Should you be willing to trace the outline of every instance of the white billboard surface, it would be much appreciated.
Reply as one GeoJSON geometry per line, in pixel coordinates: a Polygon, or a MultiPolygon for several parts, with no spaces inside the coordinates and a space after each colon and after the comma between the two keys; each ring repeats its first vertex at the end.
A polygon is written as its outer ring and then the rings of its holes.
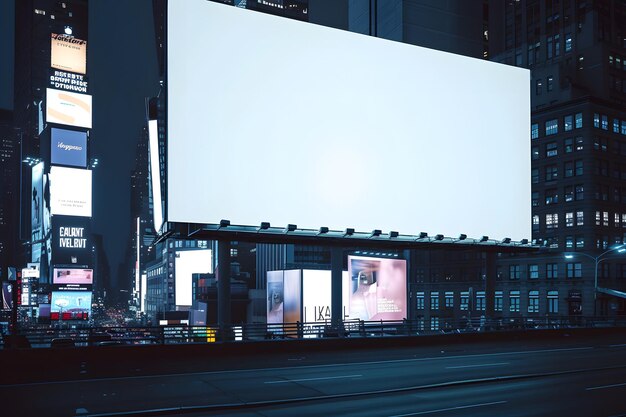
{"type": "Polygon", "coordinates": [[[47,88],[46,103],[46,122],[51,123],[56,123],[71,126],[87,128],[92,129],[92,95],[82,94],[47,88]]]}
{"type": "Polygon", "coordinates": [[[195,273],[213,273],[212,258],[212,251],[209,249],[200,249],[196,250],[176,251],[175,266],[175,304],[178,306],[192,306],[192,294],[193,286],[192,275],[195,273]]]}
{"type": "Polygon", "coordinates": [[[67,168],[63,167],[53,166],[50,170],[50,182],[51,210],[53,215],[60,215],[92,217],[92,171],[85,169],[67,168]]]}
{"type": "Polygon", "coordinates": [[[526,70],[292,20],[200,0],[168,3],[168,52],[167,73],[168,95],[168,172],[167,221],[215,224],[226,218],[233,224],[256,225],[265,220],[278,227],[291,223],[311,230],[325,225],[338,231],[350,226],[359,231],[394,230],[407,235],[425,231],[432,234],[530,238],[530,73],[526,70]]]}

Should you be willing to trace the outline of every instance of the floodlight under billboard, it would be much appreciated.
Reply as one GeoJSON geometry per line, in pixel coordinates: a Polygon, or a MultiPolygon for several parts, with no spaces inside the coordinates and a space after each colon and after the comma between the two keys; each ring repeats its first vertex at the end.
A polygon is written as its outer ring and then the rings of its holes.
{"type": "Polygon", "coordinates": [[[337,231],[352,227],[359,231],[396,230],[409,235],[425,230],[450,236],[460,235],[523,238],[530,236],[530,158],[519,157],[530,152],[530,74],[528,70],[456,55],[200,0],[169,1],[167,13],[167,176],[166,222],[217,224],[227,218],[232,224],[254,226],[266,221],[274,225],[297,224],[300,228],[317,229],[323,225],[337,231]]]}
{"type": "Polygon", "coordinates": [[[60,215],[90,217],[92,216],[92,171],[85,169],[67,168],[63,167],[52,166],[50,172],[51,215],[60,215]]]}
{"type": "Polygon", "coordinates": [[[91,129],[92,125],[92,96],[87,94],[82,94],[47,88],[46,103],[46,122],[91,129]]]}

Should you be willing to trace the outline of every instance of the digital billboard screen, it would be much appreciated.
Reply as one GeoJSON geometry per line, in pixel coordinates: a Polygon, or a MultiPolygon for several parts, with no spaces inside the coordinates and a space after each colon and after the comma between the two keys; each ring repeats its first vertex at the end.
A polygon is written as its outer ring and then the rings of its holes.
{"type": "Polygon", "coordinates": [[[167,3],[167,222],[215,224],[225,218],[235,225],[258,225],[264,221],[279,226],[295,223],[299,228],[342,230],[348,227],[365,232],[378,229],[416,235],[423,231],[443,235],[521,239],[531,237],[530,158],[519,157],[530,153],[530,74],[528,70],[302,22],[201,0],[167,3]],[[245,118],[240,118],[242,102],[248,110],[245,118]],[[203,120],[203,129],[199,134],[196,121],[203,120]],[[287,191],[293,198],[282,198],[287,191]]]}
{"type": "Polygon", "coordinates": [[[75,284],[80,286],[89,285],[93,284],[93,269],[80,269],[58,268],[54,268],[53,273],[53,284],[75,284]]]}
{"type": "Polygon", "coordinates": [[[46,101],[46,121],[49,123],[54,123],[71,126],[91,129],[92,125],[92,96],[87,94],[82,94],[47,88],[46,101]]]}
{"type": "Polygon", "coordinates": [[[87,169],[81,169],[52,166],[50,172],[51,215],[60,215],[90,217],[92,216],[92,171],[87,169]]]}
{"type": "MultiPolygon", "coordinates": [[[[43,184],[44,164],[42,161],[33,166],[31,172],[32,173],[31,180],[31,237],[32,241],[40,241],[43,236],[43,232],[42,228],[44,207],[44,193],[43,184]]],[[[39,257],[36,259],[32,258],[31,261],[35,262],[39,261],[39,257]]]]}
{"type": "Polygon", "coordinates": [[[86,74],[86,63],[87,41],[78,39],[70,35],[51,33],[51,67],[80,74],[86,74]]]}
{"type": "Polygon", "coordinates": [[[267,303],[266,316],[268,324],[279,324],[284,322],[284,282],[283,271],[267,271],[267,278],[266,290],[267,294],[267,303]]]}
{"type": "Polygon", "coordinates": [[[52,221],[51,244],[52,252],[51,263],[55,265],[63,265],[88,266],[92,264],[92,248],[93,244],[91,235],[90,222],[88,218],[71,216],[62,216],[58,215],[53,217],[52,221]]]}
{"type": "Polygon", "coordinates": [[[192,274],[209,273],[213,273],[212,258],[212,251],[209,249],[196,249],[194,250],[177,251],[175,255],[175,304],[178,306],[192,306],[193,281],[192,274]]]}
{"type": "Polygon", "coordinates": [[[348,275],[350,280],[349,291],[349,319],[358,319],[366,321],[385,320],[401,320],[407,318],[407,281],[406,260],[356,256],[348,256],[348,275]]]}
{"type": "Polygon", "coordinates": [[[51,128],[51,164],[80,167],[84,168],[87,164],[87,133],[83,132],[56,128],[51,128]]]}
{"type": "Polygon", "coordinates": [[[13,307],[13,284],[9,282],[2,282],[2,306],[3,310],[11,310],[13,307]]]}
{"type": "Polygon", "coordinates": [[[51,319],[56,319],[69,320],[74,319],[85,320],[91,315],[92,294],[90,291],[52,291],[51,308],[51,319]]]}

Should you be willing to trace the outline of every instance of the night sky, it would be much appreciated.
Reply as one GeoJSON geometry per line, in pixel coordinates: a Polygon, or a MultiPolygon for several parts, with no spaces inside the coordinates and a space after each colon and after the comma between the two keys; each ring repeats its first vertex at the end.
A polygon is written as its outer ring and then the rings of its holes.
{"type": "MultiPolygon", "coordinates": [[[[99,159],[100,163],[94,174],[92,231],[103,235],[105,249],[111,269],[111,283],[114,287],[125,288],[130,284],[130,277],[117,277],[118,268],[123,259],[131,229],[130,208],[130,172],[134,167],[136,146],[145,118],[144,97],[155,96],[159,88],[151,0],[136,0],[125,2],[112,2],[108,0],[89,0],[88,72],[94,112],[91,134],[91,156],[99,159]]],[[[11,109],[11,69],[13,60],[11,44],[14,38],[12,34],[13,0],[0,0],[0,109],[11,109]]]]}

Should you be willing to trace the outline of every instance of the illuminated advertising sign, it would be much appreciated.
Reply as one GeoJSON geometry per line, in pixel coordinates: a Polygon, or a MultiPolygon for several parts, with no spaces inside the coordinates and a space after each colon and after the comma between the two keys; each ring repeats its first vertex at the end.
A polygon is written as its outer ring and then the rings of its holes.
{"type": "Polygon", "coordinates": [[[53,216],[51,240],[52,242],[52,264],[57,265],[66,265],[87,266],[92,264],[92,240],[89,219],[85,218],[69,216],[53,216]]]}
{"type": "Polygon", "coordinates": [[[67,287],[74,289],[81,288],[85,288],[85,286],[93,284],[93,269],[72,269],[54,268],[53,273],[53,284],[60,285],[72,285],[72,287],[67,287]]]}
{"type": "Polygon", "coordinates": [[[530,152],[530,70],[255,12],[204,0],[168,1],[167,6],[167,174],[166,222],[214,224],[225,218],[237,225],[259,225],[262,221],[283,227],[290,223],[306,230],[324,226],[340,231],[350,227],[365,233],[377,229],[415,235],[422,231],[433,234],[522,239],[531,236],[531,159],[519,156],[530,152]],[[293,190],[293,198],[282,198],[259,184],[279,184],[284,190],[293,190]],[[257,77],[244,77],[232,68],[245,68],[249,74],[264,74],[262,83],[257,77]],[[277,123],[277,109],[296,109],[277,123]],[[255,111],[238,118],[242,102],[255,111]],[[280,75],[268,73],[268,68],[284,68],[280,75]],[[221,155],[206,164],[206,155],[221,155]]]}
{"type": "Polygon", "coordinates": [[[331,271],[315,270],[303,270],[302,290],[303,308],[303,318],[305,323],[322,322],[326,322],[331,320],[331,271]]]}
{"type": "Polygon", "coordinates": [[[268,324],[276,324],[283,323],[284,303],[284,286],[283,271],[267,271],[267,283],[266,287],[267,293],[267,310],[266,315],[268,324]]]}
{"type": "Polygon", "coordinates": [[[91,313],[92,293],[88,291],[52,291],[51,308],[51,319],[56,320],[60,319],[65,320],[71,320],[75,319],[86,320],[91,313]]]}
{"type": "Polygon", "coordinates": [[[65,91],[55,89],[47,88],[46,113],[46,121],[49,123],[54,123],[77,127],[92,128],[92,95],[81,94],[65,91]]]}
{"type": "Polygon", "coordinates": [[[178,306],[192,306],[192,301],[193,281],[191,276],[195,273],[213,273],[212,258],[212,251],[209,249],[198,249],[196,250],[177,251],[175,255],[175,304],[178,306]]]}
{"type": "Polygon", "coordinates": [[[51,164],[74,166],[79,167],[85,167],[87,163],[87,132],[82,132],[55,128],[51,128],[51,164]]]}
{"type": "Polygon", "coordinates": [[[40,271],[38,269],[29,267],[22,269],[21,286],[21,306],[27,306],[34,305],[33,301],[33,297],[32,290],[36,283],[40,275],[40,271]]]}
{"type": "Polygon", "coordinates": [[[349,294],[349,319],[358,319],[367,321],[382,320],[401,320],[407,318],[407,282],[406,261],[401,259],[394,259],[353,256],[348,256],[348,273],[350,281],[349,294]]]}
{"type": "MultiPolygon", "coordinates": [[[[43,222],[44,200],[43,180],[44,162],[40,162],[32,167],[31,196],[31,236],[32,242],[41,241],[43,236],[42,224],[43,222]]],[[[38,262],[40,257],[40,251],[36,254],[33,247],[31,262],[38,262]]]]}
{"type": "Polygon", "coordinates": [[[86,73],[86,63],[87,41],[78,39],[68,35],[51,33],[51,67],[66,71],[84,74],[86,73]]]}
{"type": "Polygon", "coordinates": [[[88,82],[85,76],[58,70],[51,70],[49,80],[49,87],[59,90],[71,91],[78,93],[87,93],[88,86],[88,82]]]}
{"type": "Polygon", "coordinates": [[[50,172],[51,215],[61,215],[91,217],[92,213],[92,171],[85,169],[78,169],[52,166],[50,172]]]}
{"type": "Polygon", "coordinates": [[[2,306],[3,310],[11,310],[13,307],[13,300],[12,296],[13,292],[13,284],[9,282],[3,282],[2,285],[2,306]]]}

